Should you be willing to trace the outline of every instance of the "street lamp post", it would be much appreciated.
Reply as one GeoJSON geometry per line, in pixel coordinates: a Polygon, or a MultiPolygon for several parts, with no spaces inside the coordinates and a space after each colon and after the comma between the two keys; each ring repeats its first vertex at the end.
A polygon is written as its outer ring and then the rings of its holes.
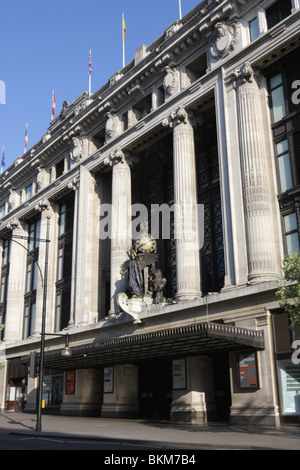
{"type": "Polygon", "coordinates": [[[46,312],[47,290],[48,267],[49,247],[49,240],[50,220],[50,216],[47,216],[47,224],[46,241],[45,264],[44,271],[43,294],[42,318],[41,337],[40,361],[39,368],[39,386],[38,403],[37,416],[36,431],[41,431],[41,419],[42,397],[42,391],[43,373],[44,357],[45,335],[46,312]]]}

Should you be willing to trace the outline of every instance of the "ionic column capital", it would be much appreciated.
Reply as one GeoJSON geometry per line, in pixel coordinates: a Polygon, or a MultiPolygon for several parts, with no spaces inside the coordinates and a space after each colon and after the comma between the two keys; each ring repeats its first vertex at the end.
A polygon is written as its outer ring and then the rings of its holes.
{"type": "Polygon", "coordinates": [[[244,85],[253,84],[259,86],[261,77],[261,73],[259,69],[253,68],[250,62],[245,62],[240,68],[235,70],[229,77],[225,78],[225,85],[232,85],[234,89],[237,89],[244,85]]]}
{"type": "Polygon", "coordinates": [[[191,110],[187,110],[183,107],[182,106],[177,109],[177,110],[172,112],[168,117],[163,119],[162,124],[165,127],[175,127],[182,124],[185,125],[189,125],[195,126],[196,122],[193,112],[191,110]]]}

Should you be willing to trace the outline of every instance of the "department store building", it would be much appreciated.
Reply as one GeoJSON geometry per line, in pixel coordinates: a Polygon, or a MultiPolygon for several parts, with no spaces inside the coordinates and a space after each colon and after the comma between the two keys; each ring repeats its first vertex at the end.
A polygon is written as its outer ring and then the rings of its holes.
{"type": "Polygon", "coordinates": [[[1,263],[0,322],[6,326],[1,333],[3,367],[0,371],[0,404],[2,410],[36,412],[38,397],[41,332],[45,342],[42,399],[43,412],[82,416],[168,419],[178,422],[227,421],[231,423],[277,424],[300,421],[300,367],[296,332],[291,329],[276,292],[285,254],[299,249],[300,157],[300,0],[204,0],[180,20],[173,23],[153,44],[137,48],[134,59],[92,95],[85,91],[72,103],[65,102],[39,141],[0,175],[0,213],[1,263]],[[67,337],[71,355],[61,357],[67,337]]]}

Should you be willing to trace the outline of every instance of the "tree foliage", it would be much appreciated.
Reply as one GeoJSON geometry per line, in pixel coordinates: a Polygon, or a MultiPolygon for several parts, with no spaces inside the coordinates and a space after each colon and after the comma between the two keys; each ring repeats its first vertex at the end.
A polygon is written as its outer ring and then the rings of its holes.
{"type": "Polygon", "coordinates": [[[288,315],[291,321],[293,327],[300,326],[300,253],[295,252],[286,256],[283,262],[283,266],[284,280],[280,283],[276,294],[281,297],[280,305],[283,309],[288,315]]]}

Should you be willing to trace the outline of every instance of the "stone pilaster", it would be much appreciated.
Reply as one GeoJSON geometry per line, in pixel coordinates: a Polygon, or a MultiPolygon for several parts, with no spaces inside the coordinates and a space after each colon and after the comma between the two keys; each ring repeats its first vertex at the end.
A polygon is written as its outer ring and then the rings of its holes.
{"type": "Polygon", "coordinates": [[[26,239],[19,238],[29,236],[24,225],[19,220],[15,219],[9,224],[8,229],[12,231],[12,236],[17,238],[11,240],[10,253],[9,283],[8,287],[5,328],[5,343],[22,340],[22,333],[24,310],[24,296],[25,286],[26,264],[27,253],[26,251],[27,243],[26,239]]]}
{"type": "Polygon", "coordinates": [[[184,108],[179,108],[169,119],[164,121],[162,125],[171,125],[173,128],[173,154],[174,176],[174,201],[175,211],[174,224],[176,243],[177,288],[177,292],[176,296],[179,300],[192,299],[201,295],[200,278],[199,238],[201,227],[198,227],[196,175],[195,150],[194,147],[194,133],[191,118],[184,108]]]}
{"type": "Polygon", "coordinates": [[[131,172],[129,163],[124,154],[121,150],[118,150],[111,155],[110,163],[112,166],[112,209],[111,232],[111,301],[110,314],[115,314],[118,310],[116,302],[117,293],[126,292],[126,280],[121,273],[121,267],[128,258],[128,254],[132,243],[132,236],[130,232],[131,215],[131,172]]]}
{"type": "Polygon", "coordinates": [[[118,418],[131,418],[136,419],[139,415],[138,392],[138,366],[133,364],[126,364],[122,365],[114,365],[114,385],[112,393],[103,393],[103,400],[101,412],[101,417],[118,418]]]}
{"type": "Polygon", "coordinates": [[[248,281],[253,282],[276,279],[279,275],[276,265],[276,254],[270,196],[269,183],[265,166],[267,160],[261,104],[258,84],[253,69],[249,63],[245,63],[237,73],[235,82],[237,97],[237,104],[239,127],[239,138],[244,200],[244,209],[247,239],[248,263],[248,281]]]}

